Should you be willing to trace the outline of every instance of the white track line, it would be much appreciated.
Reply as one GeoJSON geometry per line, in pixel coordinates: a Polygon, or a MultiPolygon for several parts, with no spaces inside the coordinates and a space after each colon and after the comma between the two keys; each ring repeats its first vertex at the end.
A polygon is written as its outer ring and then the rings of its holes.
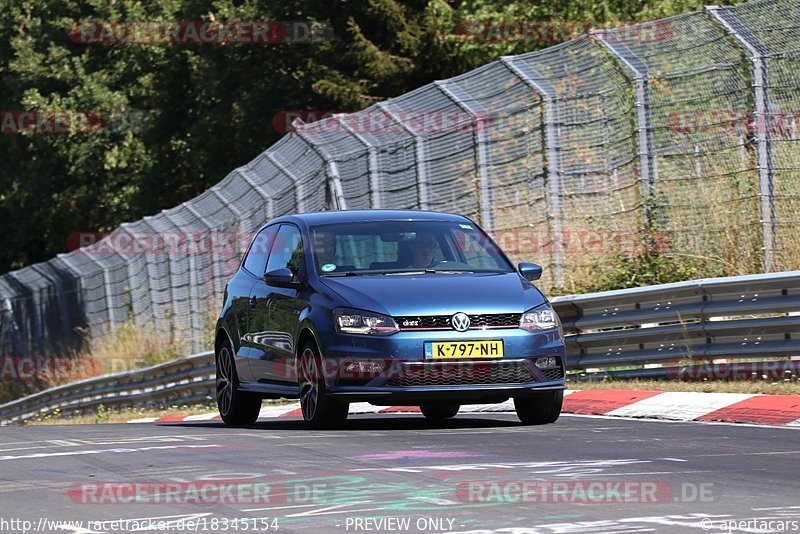
{"type": "Polygon", "coordinates": [[[692,392],[665,392],[610,411],[604,414],[610,416],[637,417],[657,418],[681,421],[690,421],[707,414],[755,396],[757,395],[752,394],[712,393],[692,392]]]}

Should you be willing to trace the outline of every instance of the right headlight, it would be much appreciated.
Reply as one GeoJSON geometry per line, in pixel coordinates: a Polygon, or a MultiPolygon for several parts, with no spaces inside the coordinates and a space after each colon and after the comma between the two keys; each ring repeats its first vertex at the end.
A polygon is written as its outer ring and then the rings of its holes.
{"type": "Polygon", "coordinates": [[[399,328],[393,318],[377,313],[358,310],[346,309],[337,309],[334,314],[334,321],[337,332],[350,334],[373,335],[390,335],[398,331],[399,328]]]}
{"type": "Polygon", "coordinates": [[[549,304],[545,303],[522,314],[519,326],[520,328],[530,332],[539,332],[561,327],[560,320],[554,310],[549,304]]]}

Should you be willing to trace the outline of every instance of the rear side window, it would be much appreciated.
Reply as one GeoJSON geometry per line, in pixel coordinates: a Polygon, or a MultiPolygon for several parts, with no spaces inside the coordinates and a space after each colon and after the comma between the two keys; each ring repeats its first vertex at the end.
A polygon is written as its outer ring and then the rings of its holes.
{"type": "Polygon", "coordinates": [[[274,243],[273,248],[268,261],[266,272],[270,272],[277,269],[283,268],[287,268],[292,271],[294,280],[299,280],[304,262],[303,246],[300,232],[298,228],[292,225],[285,224],[281,226],[274,243]]]}
{"type": "Polygon", "coordinates": [[[260,277],[264,274],[270,250],[278,230],[278,225],[265,228],[257,234],[251,245],[244,262],[244,268],[253,274],[260,277]]]}

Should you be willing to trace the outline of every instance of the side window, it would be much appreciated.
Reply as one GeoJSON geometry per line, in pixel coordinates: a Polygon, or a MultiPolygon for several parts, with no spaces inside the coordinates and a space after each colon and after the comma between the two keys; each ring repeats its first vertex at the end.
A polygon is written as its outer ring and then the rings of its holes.
{"type": "Polygon", "coordinates": [[[265,268],[271,247],[278,229],[277,225],[265,228],[257,234],[251,245],[244,262],[244,266],[248,271],[257,276],[261,276],[265,273],[265,268]]]}
{"type": "Polygon", "coordinates": [[[277,234],[267,265],[267,272],[282,268],[287,268],[292,271],[294,280],[299,280],[304,263],[304,256],[301,235],[299,229],[292,225],[282,225],[277,234]]]}

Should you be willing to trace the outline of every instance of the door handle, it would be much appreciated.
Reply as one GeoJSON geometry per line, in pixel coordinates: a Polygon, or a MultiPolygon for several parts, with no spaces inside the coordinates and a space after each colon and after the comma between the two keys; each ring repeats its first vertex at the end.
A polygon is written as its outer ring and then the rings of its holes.
{"type": "Polygon", "coordinates": [[[251,296],[249,300],[249,304],[251,309],[255,309],[257,304],[257,300],[255,296],[251,296]]]}

